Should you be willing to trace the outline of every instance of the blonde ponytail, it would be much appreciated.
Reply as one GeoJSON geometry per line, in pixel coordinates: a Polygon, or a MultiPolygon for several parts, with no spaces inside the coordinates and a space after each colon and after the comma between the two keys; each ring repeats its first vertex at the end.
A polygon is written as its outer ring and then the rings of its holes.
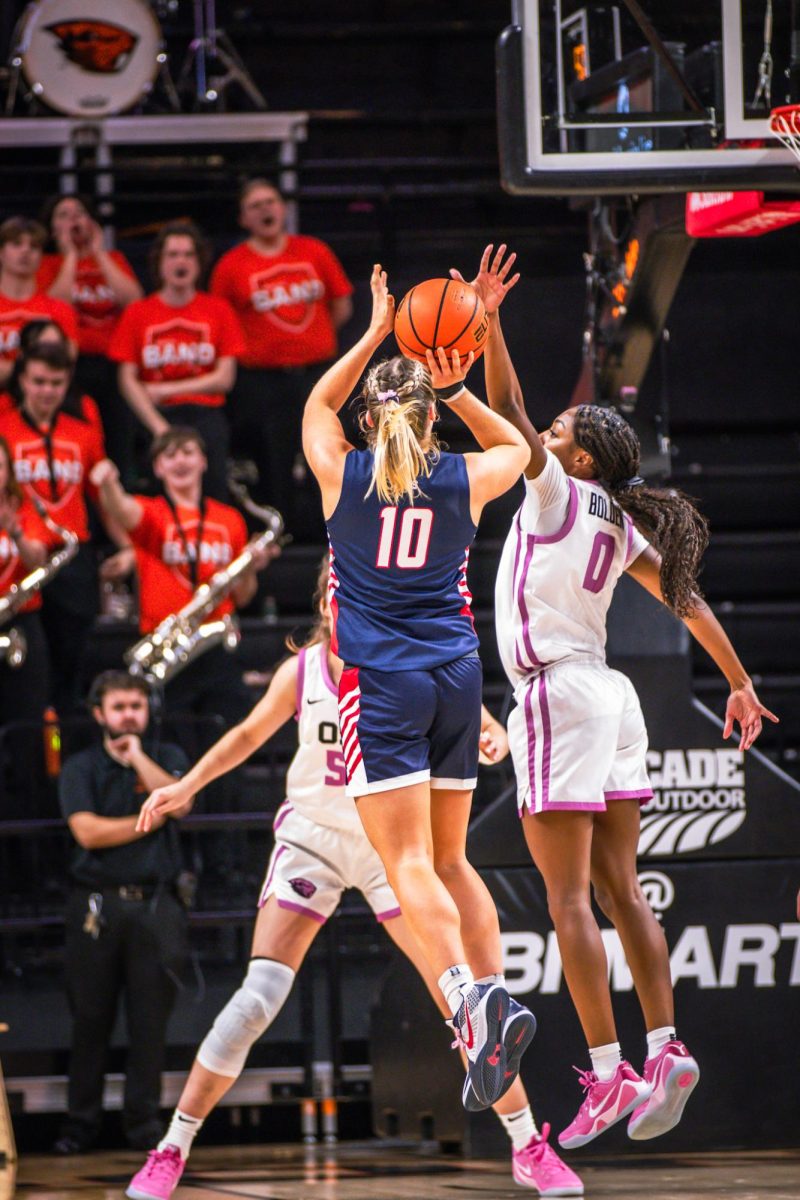
{"type": "Polygon", "coordinates": [[[421,493],[419,478],[428,478],[439,455],[438,442],[429,429],[429,409],[435,398],[428,371],[419,363],[399,356],[375,366],[367,375],[362,394],[366,404],[360,423],[374,457],[371,483],[366,496],[374,490],[382,502],[395,504],[405,497],[411,505],[421,493]]]}

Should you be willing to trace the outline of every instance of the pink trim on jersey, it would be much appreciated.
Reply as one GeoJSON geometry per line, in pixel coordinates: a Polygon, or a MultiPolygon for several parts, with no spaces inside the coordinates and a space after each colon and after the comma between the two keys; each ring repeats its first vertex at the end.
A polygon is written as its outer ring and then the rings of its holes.
{"type": "Polygon", "coordinates": [[[399,906],[381,913],[376,913],[375,917],[378,922],[382,923],[386,921],[397,917],[401,915],[401,909],[399,906]]]}
{"type": "MultiPolygon", "coordinates": [[[[535,653],[531,641],[529,627],[529,616],[525,599],[525,582],[535,546],[536,540],[534,535],[527,535],[527,548],[522,568],[519,574],[517,585],[517,604],[521,621],[521,632],[523,645],[529,659],[527,665],[523,660],[518,642],[515,638],[515,655],[518,667],[525,672],[542,665],[535,653]]],[[[521,520],[518,513],[517,522],[517,534],[520,544],[522,540],[521,520]]]]}
{"type": "Polygon", "coordinates": [[[530,791],[529,805],[530,811],[534,811],[536,799],[536,737],[532,705],[532,691],[534,682],[532,679],[525,693],[524,708],[526,723],[526,729],[528,748],[528,772],[530,791]]]}
{"type": "Polygon", "coordinates": [[[358,720],[360,713],[360,701],[361,693],[358,680],[359,667],[350,667],[343,670],[339,686],[339,716],[342,750],[345,759],[347,782],[350,783],[358,766],[362,761],[362,755],[358,738],[358,720]]]}
{"type": "Polygon", "coordinates": [[[312,909],[294,902],[278,898],[277,901],[279,907],[283,909],[292,911],[308,917],[312,919],[321,925],[326,922],[327,917],[319,913],[312,909]]]}
{"type": "Polygon", "coordinates": [[[330,675],[327,650],[323,643],[320,650],[320,663],[323,680],[330,692],[338,698],[338,687],[333,682],[330,675]]]}
{"type": "Polygon", "coordinates": [[[633,529],[634,527],[632,519],[626,514],[626,550],[624,562],[624,568],[629,566],[633,539],[633,529]]]}
{"type": "Polygon", "coordinates": [[[550,544],[560,541],[569,534],[576,520],[578,509],[578,490],[573,480],[568,477],[570,496],[567,516],[564,523],[560,529],[549,535],[533,535],[537,544],[550,544]]]}
{"type": "Polygon", "coordinates": [[[288,800],[282,803],[276,813],[273,824],[273,833],[277,832],[286,817],[293,811],[293,807],[288,800]]]}
{"type": "Polygon", "coordinates": [[[608,792],[604,792],[604,797],[605,801],[623,799],[638,799],[644,801],[649,801],[653,796],[653,791],[649,787],[648,789],[632,790],[628,791],[622,790],[608,792]]]}
{"type": "Polygon", "coordinates": [[[546,685],[546,673],[542,672],[539,677],[539,702],[542,721],[543,735],[542,766],[542,810],[548,809],[549,805],[550,771],[552,738],[551,733],[551,725],[546,685]]]}
{"type": "Polygon", "coordinates": [[[296,720],[300,720],[304,687],[306,648],[302,648],[299,652],[298,657],[298,665],[296,685],[296,720]]]}
{"type": "MultiPolygon", "coordinates": [[[[605,812],[606,808],[604,802],[586,802],[574,803],[567,801],[556,801],[548,803],[547,812],[558,811],[578,811],[605,812]]],[[[527,812],[531,815],[539,815],[528,805],[527,812]]],[[[520,811],[521,818],[527,815],[525,811],[520,811]]]]}

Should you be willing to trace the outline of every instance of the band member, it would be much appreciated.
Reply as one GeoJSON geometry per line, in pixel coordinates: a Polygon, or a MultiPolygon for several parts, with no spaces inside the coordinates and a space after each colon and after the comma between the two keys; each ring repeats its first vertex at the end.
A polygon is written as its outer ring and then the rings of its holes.
{"type": "MultiPolygon", "coordinates": [[[[12,585],[18,584],[35,569],[45,564],[49,548],[54,547],[59,539],[49,530],[14,476],[10,448],[4,437],[0,436],[0,597],[7,596],[12,585]]],[[[26,646],[25,659],[21,666],[12,669],[0,651],[0,726],[15,720],[39,721],[49,698],[49,658],[39,615],[42,604],[42,594],[37,590],[10,618],[0,620],[0,635],[9,633],[12,628],[23,634],[26,646]]]]}
{"type": "Polygon", "coordinates": [[[101,407],[109,455],[120,467],[126,479],[133,465],[131,450],[133,423],[129,409],[119,393],[116,365],[108,358],[109,343],[125,307],[142,296],[142,289],[126,257],[118,250],[107,250],[98,216],[91,198],[83,195],[60,194],[49,198],[41,215],[57,252],[43,255],[37,278],[39,287],[53,297],[72,304],[77,315],[79,359],[76,365],[76,386],[96,398],[101,407]]]}
{"type": "Polygon", "coordinates": [[[315,507],[301,503],[295,475],[304,470],[301,442],[301,423],[304,402],[323,367],[337,352],[337,332],[352,316],[352,286],[334,252],[319,239],[287,233],[285,200],[275,185],[263,179],[252,179],[243,186],[239,202],[239,220],[249,237],[221,257],[212,272],[211,291],[231,303],[241,322],[246,342],[231,403],[233,441],[236,452],[254,460],[260,473],[258,497],[280,509],[293,532],[309,524],[308,508],[314,512],[314,523],[318,523],[315,507]]]}
{"type": "MultiPolygon", "coordinates": [[[[71,889],[65,913],[65,962],[67,991],[73,1023],[69,1072],[67,1116],[54,1149],[59,1154],[78,1154],[92,1146],[101,1128],[105,1062],[120,1000],[124,996],[128,1043],[122,1116],[126,1139],[131,1147],[147,1149],[160,1129],[159,1104],[167,1025],[186,951],[186,917],[175,886],[183,865],[175,819],[157,818],[146,835],[135,829],[141,802],[153,788],[172,782],[186,770],[187,760],[179,746],[158,740],[150,730],[149,689],[143,680],[113,669],[96,677],[90,693],[91,712],[102,733],[102,741],[66,759],[59,780],[59,803],[75,843],[70,862],[71,889]]],[[[172,817],[180,818],[192,808],[192,796],[172,817]]]]}
{"type": "Polygon", "coordinates": [[[5,386],[19,350],[19,331],[27,322],[41,318],[49,318],[57,322],[71,341],[73,356],[77,353],[78,326],[75,311],[71,305],[49,295],[38,286],[37,276],[47,235],[43,226],[29,218],[10,217],[0,225],[0,387],[5,386]]]}
{"type": "Polygon", "coordinates": [[[470,1061],[462,1098],[466,1107],[489,1107],[510,1087],[536,1026],[532,1013],[512,1000],[505,986],[498,917],[487,887],[466,858],[466,835],[476,777],[482,674],[466,576],[468,553],[484,505],[513,486],[530,458],[522,435],[470,393],[463,383],[473,355],[462,366],[458,354],[428,353],[428,368],[400,356],[376,365],[364,376],[362,426],[367,447],[358,449],[347,441],[338,414],[394,323],[394,302],[388,291],[386,275],[376,263],[371,278],[373,308],[370,325],[357,343],[324,374],[307,400],[303,425],[303,448],[320,487],[330,541],[334,649],[346,663],[339,684],[339,710],[348,786],[369,840],[379,854],[411,930],[438,982],[453,1018],[453,1028],[470,1061]],[[439,398],[449,404],[484,450],[457,455],[441,451],[433,431],[439,398]]]}
{"type": "MultiPolygon", "coordinates": [[[[72,358],[71,343],[58,324],[48,318],[38,318],[25,324],[19,331],[19,346],[20,354],[14,362],[6,391],[0,393],[0,416],[22,404],[22,394],[19,382],[21,361],[32,347],[43,345],[58,345],[72,358]]],[[[97,404],[93,396],[82,391],[77,381],[75,367],[60,411],[79,417],[96,428],[100,437],[105,441],[105,427],[97,404]]]]}
{"type": "MultiPolygon", "coordinates": [[[[162,494],[155,497],[128,494],[122,487],[116,467],[109,459],[99,463],[92,475],[105,511],[127,531],[134,546],[139,588],[141,633],[150,633],[167,617],[185,606],[200,584],[207,582],[215,572],[227,566],[244,550],[248,537],[245,521],[237,509],[206,496],[203,485],[207,464],[205,441],[192,427],[169,427],[154,440],[151,453],[154,474],[162,486],[162,494]]],[[[249,708],[249,696],[243,684],[236,657],[215,646],[189,665],[166,685],[165,702],[170,712],[221,715],[227,722],[236,723],[249,708]]],[[[256,575],[273,555],[263,550],[213,612],[203,619],[211,622],[248,604],[256,591],[256,575]]]]}
{"type": "Polygon", "coordinates": [[[207,264],[208,249],[196,226],[190,222],[173,222],[162,228],[151,252],[151,262],[160,290],[128,306],[111,340],[109,354],[119,365],[119,385],[133,412],[155,438],[173,425],[192,426],[203,436],[207,450],[206,494],[218,500],[227,500],[226,465],[229,433],[224,409],[226,397],[236,378],[237,357],[246,349],[237,318],[226,300],[198,290],[198,284],[207,264]]]}
{"type": "MultiPolygon", "coordinates": [[[[143,806],[139,826],[146,831],[151,821],[179,811],[197,790],[241,763],[295,715],[297,719],[298,748],[286,775],[286,799],[274,817],[275,844],[260,897],[248,970],[239,990],[231,997],[201,1045],[167,1131],[126,1190],[130,1200],[167,1200],[180,1179],[196,1133],[243,1069],[251,1046],[271,1025],[291,993],[295,977],[324,922],[335,912],[345,888],[358,888],[387,933],[416,966],[444,1017],[450,1015],[437,985],[403,917],[380,860],[365,836],[353,800],[345,794],[344,758],[338,732],[337,689],[344,663],[331,651],[331,611],[328,596],[328,557],[322,563],[316,591],[317,619],[303,647],[288,644],[297,653],[277,667],[267,692],[244,721],[221,738],[178,784],[157,789],[143,806]]],[[[548,1128],[537,1130],[523,1085],[518,1079],[494,1109],[512,1141],[512,1169],[515,1180],[546,1195],[582,1195],[582,1184],[547,1143],[548,1128]]],[[[483,708],[480,741],[486,762],[499,762],[508,751],[504,728],[483,708]]]]}
{"type": "MultiPolygon", "coordinates": [[[[96,611],[98,596],[96,561],[90,541],[89,500],[96,501],[98,495],[88,479],[92,468],[106,456],[103,441],[96,425],[81,416],[63,411],[71,377],[72,359],[62,346],[45,344],[33,346],[21,359],[18,376],[21,404],[0,417],[0,431],[10,446],[15,476],[25,494],[41,503],[55,522],[75,533],[81,544],[77,555],[42,593],[42,618],[53,670],[52,690],[54,703],[62,715],[77,706],[80,696],[82,659],[96,611]]],[[[129,540],[113,521],[105,521],[107,533],[116,546],[125,547],[129,540]]]]}
{"type": "Polygon", "coordinates": [[[606,616],[616,584],[625,571],[680,619],[713,659],[730,684],[723,737],[740,725],[739,750],[749,749],[762,729],[762,718],[778,720],[763,707],[731,643],[698,590],[697,575],[708,534],[706,521],[682,492],[649,486],[639,475],[640,447],[634,430],[615,409],[585,404],[562,411],[541,435],[530,423],[496,311],[518,276],[508,277],[515,256],[488,246],[473,284],[490,315],[491,332],[486,351],[487,392],[492,409],[507,418],[523,435],[530,450],[523,500],[506,541],[498,571],[495,608],[499,649],[518,703],[509,720],[509,736],[518,784],[518,804],[529,851],[544,880],[568,987],[586,1038],[591,1068],[579,1073],[585,1096],[573,1121],[559,1134],[559,1144],[568,1148],[583,1146],[628,1116],[628,1136],[637,1141],[653,1138],[676,1126],[699,1077],[699,1065],[677,1036],[667,943],[636,876],[641,804],[653,797],[646,766],[647,736],[639,700],[629,679],[606,666],[606,616]],[[612,1009],[605,948],[592,906],[591,895],[619,934],[645,1021],[648,1048],[642,1076],[623,1058],[612,1009]]]}

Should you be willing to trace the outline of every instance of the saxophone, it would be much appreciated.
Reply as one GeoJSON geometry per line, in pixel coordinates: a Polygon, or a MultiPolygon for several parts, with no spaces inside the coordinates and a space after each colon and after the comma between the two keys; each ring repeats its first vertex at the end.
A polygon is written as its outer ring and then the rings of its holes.
{"type": "Polygon", "coordinates": [[[125,653],[124,659],[132,674],[143,676],[151,685],[164,685],[188,664],[203,653],[220,643],[227,652],[235,650],[242,638],[236,618],[229,614],[211,622],[204,622],[204,618],[216,608],[251,564],[256,553],[280,541],[283,530],[283,518],[276,509],[254,504],[241,484],[231,488],[240,498],[244,507],[266,522],[267,528],[250,540],[240,555],[226,567],[216,572],[209,581],[200,585],[184,607],[164,619],[155,630],[143,637],[125,653]]]}
{"type": "MultiPolygon", "coordinates": [[[[56,574],[75,556],[79,547],[79,539],[75,533],[59,525],[52,519],[45,506],[38,498],[34,497],[33,502],[43,523],[63,541],[62,547],[55,551],[44,564],[35,568],[16,584],[12,584],[7,593],[0,598],[0,626],[7,624],[32,596],[53,579],[56,574]]],[[[13,628],[0,633],[0,661],[15,669],[23,665],[27,655],[27,643],[23,631],[13,628]]]]}

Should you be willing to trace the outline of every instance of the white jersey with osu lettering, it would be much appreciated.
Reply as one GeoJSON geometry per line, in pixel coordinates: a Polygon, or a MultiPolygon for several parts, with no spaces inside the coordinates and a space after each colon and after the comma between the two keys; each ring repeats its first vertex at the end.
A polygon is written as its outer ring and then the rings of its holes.
{"type": "Polygon", "coordinates": [[[316,824],[340,830],[362,830],[354,799],[345,796],[345,764],[340,741],[338,709],[338,689],[331,679],[327,659],[327,645],[323,641],[300,651],[298,658],[297,698],[298,748],[288,770],[286,780],[286,800],[276,814],[274,829],[277,834],[283,818],[294,810],[316,824]]]}
{"type": "Polygon", "coordinates": [[[643,552],[649,543],[598,482],[568,478],[557,458],[548,451],[546,467],[536,479],[525,481],[526,495],[515,517],[502,553],[496,584],[496,628],[502,663],[513,686],[553,665],[570,661],[605,660],[606,617],[615,586],[622,572],[643,552]]]}

